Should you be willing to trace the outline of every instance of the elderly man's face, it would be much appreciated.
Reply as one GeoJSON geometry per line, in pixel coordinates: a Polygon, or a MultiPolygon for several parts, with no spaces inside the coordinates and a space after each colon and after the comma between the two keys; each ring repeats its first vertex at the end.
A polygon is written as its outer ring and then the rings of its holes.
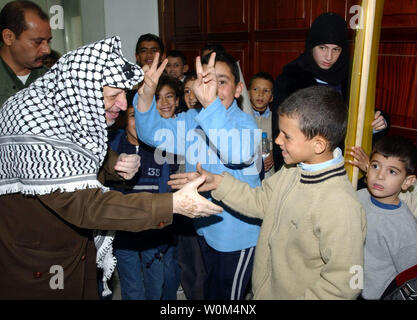
{"type": "Polygon", "coordinates": [[[29,10],[25,12],[24,16],[26,21],[27,29],[20,34],[18,38],[11,32],[11,37],[5,38],[5,43],[10,49],[12,58],[16,68],[23,69],[29,69],[37,68],[42,66],[45,58],[50,54],[50,50],[49,43],[52,38],[50,25],[48,20],[43,20],[35,13],[29,10]]]}
{"type": "Polygon", "coordinates": [[[107,86],[103,86],[103,91],[105,111],[106,121],[109,126],[113,124],[116,120],[119,115],[119,112],[127,109],[126,93],[124,89],[115,88],[107,86]]]}

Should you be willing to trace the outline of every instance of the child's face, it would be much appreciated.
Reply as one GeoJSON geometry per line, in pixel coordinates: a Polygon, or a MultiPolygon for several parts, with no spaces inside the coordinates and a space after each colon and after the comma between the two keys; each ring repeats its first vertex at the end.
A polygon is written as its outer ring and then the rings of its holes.
{"type": "Polygon", "coordinates": [[[184,65],[181,58],[179,57],[172,57],[168,56],[167,59],[168,59],[168,63],[165,69],[168,75],[178,79],[180,80],[184,77],[184,73],[188,71],[188,65],[184,65]]]}
{"type": "Polygon", "coordinates": [[[279,125],[280,133],[274,142],[281,148],[283,157],[286,164],[294,164],[302,162],[308,164],[314,164],[315,155],[314,144],[314,139],[307,139],[303,133],[299,128],[299,122],[298,117],[294,118],[290,118],[285,116],[279,116],[279,125]]]}
{"type": "Polygon", "coordinates": [[[249,96],[253,109],[259,112],[265,111],[268,105],[272,102],[273,98],[272,91],[273,85],[270,81],[265,79],[257,78],[252,81],[251,87],[249,91],[249,96]]]}
{"type": "Polygon", "coordinates": [[[177,97],[174,89],[167,85],[164,85],[161,89],[156,95],[157,108],[162,118],[170,118],[174,116],[175,110],[179,103],[179,98],[177,97]]]}
{"type": "MultiPolygon", "coordinates": [[[[138,64],[142,67],[147,64],[147,65],[151,66],[154,58],[157,52],[161,53],[161,49],[158,43],[158,42],[151,40],[153,41],[142,41],[139,46],[138,50],[136,53],[136,58],[137,64],[138,64]]],[[[161,62],[162,57],[162,55],[160,58],[161,62]]]]}
{"type": "Polygon", "coordinates": [[[131,144],[138,145],[137,132],[136,133],[135,118],[134,110],[133,106],[129,106],[126,113],[127,120],[126,122],[126,126],[125,130],[126,130],[127,139],[131,144]]]}
{"type": "MultiPolygon", "coordinates": [[[[221,61],[217,61],[215,65],[215,71],[218,85],[217,94],[219,98],[227,110],[231,106],[235,98],[239,98],[241,94],[242,90],[242,84],[240,81],[236,86],[235,82],[235,78],[232,73],[229,67],[226,63],[221,61]]],[[[208,66],[209,65],[203,65],[203,70],[206,71],[208,66]]]]}
{"type": "Polygon", "coordinates": [[[194,93],[192,88],[195,81],[193,78],[192,80],[188,80],[184,85],[184,100],[186,104],[188,109],[199,108],[201,107],[201,105],[194,93]]]}
{"type": "Polygon", "coordinates": [[[398,157],[384,157],[382,154],[376,153],[371,158],[369,167],[367,171],[366,179],[369,192],[379,201],[386,204],[398,204],[399,202],[398,196],[401,190],[406,190],[414,181],[414,176],[412,175],[407,176],[405,165],[398,157]]]}

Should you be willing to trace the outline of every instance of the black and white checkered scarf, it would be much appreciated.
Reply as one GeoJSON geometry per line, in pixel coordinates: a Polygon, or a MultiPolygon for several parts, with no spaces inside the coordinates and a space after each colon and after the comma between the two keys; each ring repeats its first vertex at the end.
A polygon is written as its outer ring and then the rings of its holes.
{"type": "Polygon", "coordinates": [[[136,65],[131,63],[122,56],[120,39],[116,36],[80,48],[66,54],[43,76],[29,86],[8,99],[0,110],[0,195],[16,193],[44,195],[59,190],[68,192],[88,188],[104,188],[96,178],[107,151],[107,135],[103,93],[104,86],[126,89],[130,89],[143,79],[143,71],[136,65]]]}
{"type": "MultiPolygon", "coordinates": [[[[103,87],[107,86],[124,89],[129,89],[143,80],[143,73],[140,67],[131,63],[122,56],[120,38],[113,37],[80,48],[66,54],[43,76],[29,86],[7,100],[0,110],[0,195],[15,193],[34,195],[44,195],[59,190],[63,192],[71,192],[88,188],[100,188],[104,191],[108,191],[96,178],[107,151],[107,127],[104,108],[103,87]]],[[[111,293],[107,285],[116,265],[116,261],[112,253],[112,244],[114,237],[114,231],[97,231],[94,238],[97,249],[96,263],[99,268],[103,269],[104,296],[111,293]]]]}

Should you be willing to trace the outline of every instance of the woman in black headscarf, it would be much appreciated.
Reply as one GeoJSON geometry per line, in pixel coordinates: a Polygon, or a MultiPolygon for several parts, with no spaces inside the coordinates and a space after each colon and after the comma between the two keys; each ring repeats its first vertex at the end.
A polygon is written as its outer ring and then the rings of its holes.
{"type": "MultiPolygon", "coordinates": [[[[304,52],[296,59],[285,66],[281,74],[277,77],[274,88],[274,92],[272,122],[272,133],[274,140],[279,132],[277,110],[279,106],[289,95],[298,90],[314,85],[328,85],[340,92],[347,102],[347,97],[349,74],[349,50],[347,36],[347,25],[345,20],[340,16],[334,13],[324,13],[315,19],[309,31],[306,39],[304,52]]],[[[282,155],[279,147],[275,143],[273,148],[275,169],[279,170],[283,163],[282,155]]],[[[372,125],[375,130],[386,129],[387,123],[378,111],[376,117],[372,125]]]]}

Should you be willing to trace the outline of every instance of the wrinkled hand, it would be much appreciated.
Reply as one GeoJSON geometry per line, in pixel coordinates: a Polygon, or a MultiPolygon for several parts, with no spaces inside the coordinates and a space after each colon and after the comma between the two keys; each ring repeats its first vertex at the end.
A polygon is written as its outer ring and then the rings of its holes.
{"type": "Polygon", "coordinates": [[[197,165],[197,171],[195,172],[182,173],[170,175],[170,179],[167,183],[174,189],[179,189],[188,183],[204,175],[206,178],[204,182],[199,187],[197,191],[202,192],[214,190],[219,186],[223,178],[222,176],[215,174],[209,173],[211,172],[202,169],[200,162],[197,165]]]}
{"type": "Polygon", "coordinates": [[[384,118],[381,114],[381,111],[376,111],[375,113],[373,123],[372,121],[371,125],[374,130],[379,131],[384,130],[387,126],[387,124],[384,118]]]}
{"type": "Polygon", "coordinates": [[[209,62],[205,71],[203,69],[201,62],[201,58],[198,56],[196,59],[196,70],[197,78],[194,82],[193,86],[193,90],[195,95],[205,109],[216,99],[217,95],[217,88],[218,86],[217,81],[217,77],[215,71],[215,58],[216,54],[214,51],[210,56],[209,62]]]}
{"type": "Polygon", "coordinates": [[[179,214],[192,218],[205,217],[222,212],[223,208],[213,203],[200,195],[197,190],[198,186],[205,182],[206,176],[201,176],[196,179],[188,183],[182,188],[178,191],[173,194],[173,212],[179,214]]]}
{"type": "Polygon", "coordinates": [[[138,171],[140,166],[140,156],[139,156],[135,154],[127,154],[123,153],[119,155],[118,159],[114,168],[117,173],[123,178],[126,180],[129,180],[133,178],[138,171]]]}
{"type": "Polygon", "coordinates": [[[149,108],[152,102],[156,89],[159,79],[165,68],[168,62],[168,59],[165,59],[158,68],[158,63],[160,55],[159,53],[156,53],[151,68],[147,65],[143,66],[144,78],[143,83],[139,86],[138,91],[138,110],[142,112],[146,112],[149,108]]]}
{"type": "Polygon", "coordinates": [[[369,165],[369,157],[364,151],[361,147],[348,147],[347,149],[347,153],[352,156],[355,160],[346,160],[346,162],[351,164],[357,167],[361,170],[366,173],[369,165]]]}
{"type": "Polygon", "coordinates": [[[267,172],[274,166],[274,162],[273,155],[272,151],[271,151],[268,157],[264,159],[264,166],[265,172],[267,172]]]}

